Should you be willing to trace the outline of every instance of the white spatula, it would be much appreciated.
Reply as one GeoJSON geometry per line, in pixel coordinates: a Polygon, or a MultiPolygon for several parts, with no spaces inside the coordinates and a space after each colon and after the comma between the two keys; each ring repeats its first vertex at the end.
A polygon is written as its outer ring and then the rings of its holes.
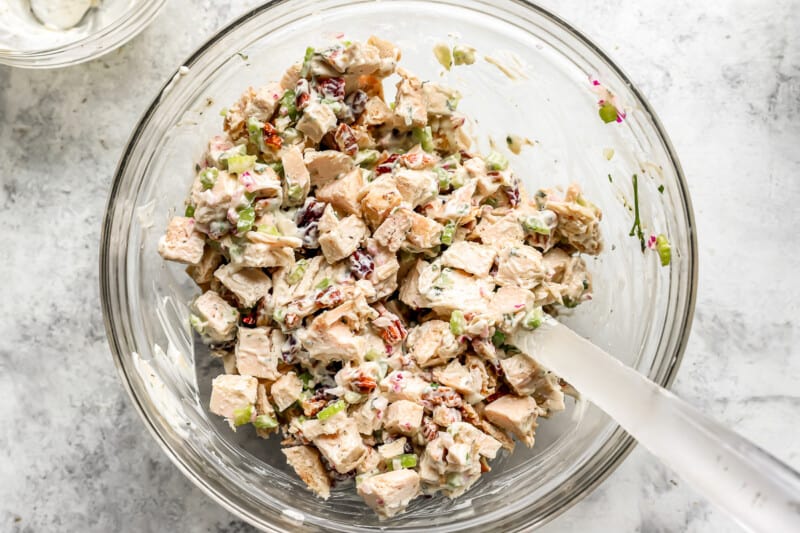
{"type": "Polygon", "coordinates": [[[533,331],[519,330],[509,341],[542,365],[570,383],[580,394],[611,416],[635,439],[708,499],[723,508],[748,530],[769,533],[800,533],[800,474],[734,432],[702,414],[696,409],[667,390],[660,387],[552,318],[547,316],[542,326],[533,331]]]}

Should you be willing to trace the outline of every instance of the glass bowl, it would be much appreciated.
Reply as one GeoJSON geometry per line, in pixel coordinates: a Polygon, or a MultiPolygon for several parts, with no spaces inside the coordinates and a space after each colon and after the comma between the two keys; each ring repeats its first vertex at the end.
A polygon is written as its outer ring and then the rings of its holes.
{"type": "Polygon", "coordinates": [[[328,502],[315,498],[284,463],[277,438],[259,441],[247,429],[232,433],[222,420],[206,412],[211,378],[223,370],[189,332],[187,303],[198,292],[179,265],[164,263],[155,246],[170,217],[181,207],[207,139],[221,130],[220,108],[231,104],[248,85],[256,86],[279,78],[285,67],[302,56],[306,46],[320,44],[341,31],[350,39],[364,39],[374,33],[403,47],[403,65],[424,79],[440,80],[462,91],[461,110],[476,119],[475,133],[481,148],[512,133],[534,141],[509,160],[529,188],[580,182],[587,197],[603,209],[604,253],[588,262],[594,277],[595,299],[560,317],[578,332],[665,387],[673,381],[686,343],[694,307],[697,273],[696,235],[687,187],[672,147],[652,110],[618,67],[576,30],[543,9],[523,1],[401,1],[289,0],[260,6],[222,30],[188,60],[158,94],[136,128],[118,167],[106,212],[101,247],[101,292],[110,346],[123,381],[156,440],[184,474],[212,498],[249,523],[268,531],[446,531],[529,530],[557,516],[610,474],[631,449],[633,440],[597,408],[582,401],[570,403],[566,412],[541,422],[533,450],[518,446],[515,453],[492,462],[492,470],[460,499],[417,498],[404,515],[382,522],[357,498],[351,485],[337,486],[328,502]],[[666,233],[672,243],[672,263],[662,268],[654,251],[641,249],[639,240],[631,236],[634,173],[638,174],[638,201],[645,233],[666,233]],[[444,72],[431,51],[438,41],[466,43],[477,48],[479,61],[444,72]],[[622,123],[605,124],[598,115],[598,98],[591,88],[595,78],[614,91],[628,114],[622,123]]]}
{"type": "Polygon", "coordinates": [[[35,18],[30,9],[29,0],[3,0],[0,4],[0,64],[26,68],[53,68],[70,66],[94,59],[123,45],[146,27],[163,7],[165,0],[102,0],[98,8],[90,11],[78,25],[68,30],[60,31],[45,27],[35,18]]]}

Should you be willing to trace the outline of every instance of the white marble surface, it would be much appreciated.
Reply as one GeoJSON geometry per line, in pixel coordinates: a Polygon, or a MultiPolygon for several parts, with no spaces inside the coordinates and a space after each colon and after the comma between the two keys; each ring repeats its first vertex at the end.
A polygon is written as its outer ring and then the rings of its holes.
{"type": "MultiPolygon", "coordinates": [[[[134,411],[118,379],[108,351],[99,306],[97,275],[99,227],[114,168],[131,128],[169,72],[217,28],[259,1],[172,0],[152,26],[128,45],[92,63],[56,72],[30,72],[0,67],[0,223],[4,253],[0,263],[0,428],[0,531],[213,531],[229,533],[252,530],[195,489],[161,453],[134,411]]],[[[800,469],[800,372],[799,303],[800,140],[800,2],[740,0],[721,2],[603,0],[596,2],[547,0],[544,4],[581,29],[610,53],[647,95],[670,133],[687,175],[697,215],[700,249],[700,287],[692,336],[675,387],[678,394],[800,469]]],[[[602,486],[547,527],[546,531],[689,532],[733,531],[733,524],[639,447],[602,486]]]]}

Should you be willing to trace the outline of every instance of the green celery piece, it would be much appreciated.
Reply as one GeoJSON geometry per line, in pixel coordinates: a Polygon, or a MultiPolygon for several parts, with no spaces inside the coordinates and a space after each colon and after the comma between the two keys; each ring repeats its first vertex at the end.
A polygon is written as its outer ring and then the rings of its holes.
{"type": "Polygon", "coordinates": [[[235,155],[228,158],[227,163],[229,172],[240,174],[254,168],[257,158],[253,155],[235,155]]]}
{"type": "Polygon", "coordinates": [[[535,233],[545,235],[550,235],[551,231],[549,227],[536,215],[532,215],[523,220],[522,226],[524,230],[528,233],[535,233]]]}
{"type": "Polygon", "coordinates": [[[253,417],[254,413],[254,409],[252,405],[248,405],[245,407],[234,410],[234,415],[233,422],[236,427],[241,426],[250,423],[253,417]]]}
{"type": "Polygon", "coordinates": [[[326,277],[325,277],[316,285],[316,289],[320,290],[324,290],[331,286],[332,282],[330,278],[326,277]]]}
{"type": "Polygon", "coordinates": [[[268,415],[259,415],[254,419],[253,425],[258,429],[266,430],[269,429],[273,429],[277,427],[278,423],[276,419],[268,415]]]}
{"type": "Polygon", "coordinates": [[[448,221],[443,230],[441,238],[441,243],[446,245],[450,245],[452,244],[456,229],[456,224],[452,221],[448,221]]]}
{"type": "Polygon", "coordinates": [[[432,135],[432,131],[429,125],[423,128],[415,127],[412,131],[412,135],[415,141],[419,143],[424,151],[429,153],[433,151],[434,147],[432,135]]]}
{"type": "Polygon", "coordinates": [[[255,211],[252,205],[238,211],[239,218],[237,222],[237,233],[242,234],[247,232],[251,230],[255,219],[255,211]]]}
{"type": "Polygon", "coordinates": [[[324,421],[345,409],[347,405],[345,401],[340,399],[330,404],[319,412],[316,417],[321,421],[324,421]]]}
{"type": "Polygon", "coordinates": [[[291,285],[298,283],[304,275],[307,269],[308,265],[308,261],[306,259],[302,259],[296,262],[295,268],[291,272],[287,278],[287,282],[291,285]]]}
{"type": "Polygon", "coordinates": [[[664,234],[659,234],[656,239],[656,249],[659,255],[662,266],[666,266],[670,264],[671,260],[671,246],[667,238],[664,234]]]}
{"type": "Polygon", "coordinates": [[[618,112],[615,106],[608,102],[601,106],[598,112],[600,117],[604,123],[609,123],[617,121],[618,112]]]}
{"type": "Polygon", "coordinates": [[[509,163],[506,157],[502,154],[493,150],[485,159],[488,169],[494,171],[500,171],[504,170],[508,168],[509,163]]]}
{"type": "Polygon", "coordinates": [[[451,333],[456,336],[460,336],[464,333],[466,325],[466,321],[463,312],[459,310],[456,310],[451,313],[450,321],[449,322],[451,333]]]}
{"type": "Polygon", "coordinates": [[[209,167],[200,172],[199,178],[202,185],[205,190],[211,189],[215,184],[219,174],[219,170],[214,167],[209,167]]]}

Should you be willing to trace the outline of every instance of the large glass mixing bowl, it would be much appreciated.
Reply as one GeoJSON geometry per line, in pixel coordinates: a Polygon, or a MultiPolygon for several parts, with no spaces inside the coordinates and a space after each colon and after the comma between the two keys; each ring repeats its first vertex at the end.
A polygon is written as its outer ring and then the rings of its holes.
{"type": "Polygon", "coordinates": [[[170,216],[181,207],[207,139],[221,130],[220,108],[231,104],[245,88],[279,78],[285,67],[302,56],[306,46],[320,44],[341,31],[350,39],[365,39],[373,33],[401,45],[404,65],[424,79],[440,80],[462,91],[460,109],[477,120],[474,132],[484,150],[490,136],[504,145],[506,135],[515,134],[535,142],[509,158],[529,189],[580,182],[587,197],[602,208],[605,251],[588,265],[594,276],[595,299],[560,317],[570,326],[658,383],[668,387],[674,377],[686,342],[693,312],[697,272],[696,237],[687,186],[665,133],[646,101],[606,55],[566,23],[537,6],[521,1],[404,1],[289,0],[267,3],[231,24],[195,53],[156,97],[134,132],[117,170],[103,228],[101,260],[101,290],[109,340],[121,377],[154,437],[179,468],[208,495],[245,520],[267,531],[397,531],[528,530],[557,516],[605,478],[630,451],[634,441],[597,408],[580,400],[540,425],[534,450],[518,446],[515,453],[492,462],[492,470],[460,499],[418,498],[403,515],[381,523],[348,485],[337,486],[328,502],[314,497],[286,465],[277,438],[264,442],[243,428],[235,433],[207,410],[210,379],[222,369],[190,335],[187,304],[197,291],[179,265],[164,263],[157,254],[156,243],[170,216]],[[631,236],[634,173],[638,174],[638,201],[645,233],[665,233],[672,242],[672,264],[662,268],[654,251],[641,252],[639,240],[631,236]],[[467,43],[478,50],[478,62],[444,72],[431,51],[439,41],[467,43]],[[604,124],[600,118],[591,79],[598,79],[616,93],[628,113],[623,123],[604,124]]]}

